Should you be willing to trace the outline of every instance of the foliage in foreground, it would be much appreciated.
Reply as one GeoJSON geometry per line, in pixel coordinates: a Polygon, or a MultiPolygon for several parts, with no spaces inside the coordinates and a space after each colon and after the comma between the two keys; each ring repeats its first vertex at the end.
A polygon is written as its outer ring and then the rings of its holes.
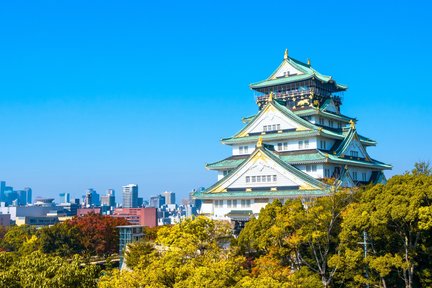
{"type": "Polygon", "coordinates": [[[99,270],[98,266],[90,265],[80,266],[81,261],[77,256],[70,260],[70,261],[57,256],[50,256],[38,251],[25,256],[19,257],[9,252],[4,252],[0,253],[0,287],[18,288],[21,287],[65,287],[78,287],[86,288],[97,287],[97,281],[99,270]]]}
{"type": "Polygon", "coordinates": [[[231,238],[227,224],[199,217],[171,227],[162,227],[153,241],[146,240],[131,245],[125,258],[131,269],[121,273],[115,269],[100,279],[98,287],[310,287],[364,287],[367,283],[371,287],[430,287],[432,283],[432,190],[432,174],[424,165],[410,173],[394,177],[385,185],[377,185],[360,191],[341,191],[330,196],[306,201],[298,199],[288,201],[283,205],[279,201],[275,201],[262,210],[258,219],[251,219],[237,239],[231,238]],[[363,242],[364,232],[367,238],[367,253],[365,258],[363,242]],[[222,244],[232,241],[229,248],[222,244]]]}
{"type": "Polygon", "coordinates": [[[25,255],[38,250],[45,253],[65,257],[71,257],[76,254],[91,256],[106,256],[118,252],[119,236],[116,226],[129,224],[126,219],[99,215],[93,213],[80,217],[76,217],[71,220],[38,230],[31,226],[26,225],[20,226],[12,226],[6,231],[0,242],[0,246],[4,251],[15,252],[21,255],[25,255]]]}

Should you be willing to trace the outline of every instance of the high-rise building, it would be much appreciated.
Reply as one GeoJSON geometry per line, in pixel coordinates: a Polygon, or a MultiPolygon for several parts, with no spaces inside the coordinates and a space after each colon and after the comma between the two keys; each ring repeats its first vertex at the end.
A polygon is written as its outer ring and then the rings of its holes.
{"type": "Polygon", "coordinates": [[[163,195],[165,198],[165,204],[175,204],[176,200],[175,199],[175,194],[174,192],[166,191],[163,194],[163,195]]]}
{"type": "Polygon", "coordinates": [[[0,202],[4,202],[6,201],[5,196],[5,192],[6,182],[4,181],[0,181],[0,202]]]}
{"type": "Polygon", "coordinates": [[[25,206],[27,203],[27,192],[24,190],[18,190],[14,192],[18,193],[17,194],[17,205],[20,206],[25,206]]]}
{"type": "Polygon", "coordinates": [[[114,208],[116,204],[115,203],[115,191],[112,189],[108,189],[107,192],[107,194],[103,196],[101,196],[101,206],[105,206],[114,208]]]}
{"type": "Polygon", "coordinates": [[[165,197],[161,195],[158,195],[150,197],[150,201],[149,205],[150,207],[159,208],[163,205],[165,204],[165,197]]]}
{"type": "Polygon", "coordinates": [[[123,186],[123,208],[134,208],[138,207],[138,185],[134,184],[128,184],[130,185],[123,186]]]}
{"type": "Polygon", "coordinates": [[[256,115],[242,119],[246,125],[232,137],[222,139],[222,143],[232,147],[232,156],[207,165],[207,169],[214,170],[218,172],[218,181],[206,190],[194,193],[194,197],[203,201],[200,213],[206,214],[215,219],[233,220],[235,225],[241,226],[253,215],[257,215],[262,207],[276,199],[284,200],[295,197],[309,198],[327,195],[335,188],[381,183],[386,181],[383,171],[392,167],[370,157],[367,148],[376,145],[376,141],[359,134],[356,128],[356,118],[341,114],[342,93],[347,90],[346,86],[337,83],[333,77],[324,75],[315,70],[309,61],[305,63],[289,57],[286,49],[282,63],[267,79],[250,85],[257,95],[258,111],[256,115]]]}
{"type": "Polygon", "coordinates": [[[88,208],[91,207],[99,207],[100,205],[100,196],[93,188],[89,188],[86,193],[84,197],[83,195],[83,203],[84,207],[88,208]]]}
{"type": "Polygon", "coordinates": [[[32,204],[32,189],[29,187],[25,187],[24,189],[26,192],[26,198],[27,204],[32,204]]]}
{"type": "Polygon", "coordinates": [[[60,199],[60,203],[70,203],[70,193],[64,192],[59,194],[60,199]]]}

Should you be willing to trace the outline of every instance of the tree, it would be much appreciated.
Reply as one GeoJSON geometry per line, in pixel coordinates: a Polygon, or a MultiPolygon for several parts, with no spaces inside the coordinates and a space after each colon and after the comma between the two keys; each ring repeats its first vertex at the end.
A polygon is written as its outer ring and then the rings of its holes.
{"type": "Polygon", "coordinates": [[[232,239],[230,226],[228,222],[214,221],[204,217],[198,217],[194,219],[187,219],[176,225],[161,227],[158,231],[154,243],[147,240],[130,245],[130,248],[126,255],[126,261],[132,261],[132,271],[126,271],[121,273],[113,272],[101,277],[99,287],[220,287],[230,287],[236,285],[247,271],[243,268],[244,258],[233,255],[230,250],[221,248],[224,244],[232,239]]]}
{"type": "Polygon", "coordinates": [[[32,226],[28,225],[23,225],[19,226],[12,226],[8,229],[1,242],[2,247],[7,250],[10,251],[19,251],[22,245],[36,234],[36,230],[37,229],[32,226]]]}
{"type": "Polygon", "coordinates": [[[342,266],[345,272],[338,278],[346,283],[350,283],[354,286],[359,283],[369,283],[387,287],[399,286],[412,287],[421,285],[429,287],[432,283],[432,278],[430,274],[432,268],[431,261],[432,241],[431,236],[432,210],[432,177],[426,173],[418,173],[414,172],[392,177],[386,185],[376,185],[361,194],[360,202],[349,206],[345,212],[340,237],[342,244],[342,253],[332,259],[333,264],[337,263],[342,266]],[[363,231],[367,232],[368,244],[368,254],[366,258],[362,257],[362,247],[358,244],[362,239],[363,231]],[[365,265],[369,270],[362,269],[365,265]]]}
{"type": "Polygon", "coordinates": [[[119,232],[117,226],[126,225],[130,224],[126,219],[118,217],[105,216],[93,213],[91,213],[81,217],[76,217],[65,223],[72,229],[74,226],[79,232],[79,240],[84,249],[84,252],[89,255],[106,255],[118,252],[119,242],[119,232]]]}
{"type": "MultiPolygon", "coordinates": [[[[96,288],[99,268],[94,265],[81,266],[79,258],[75,257],[69,261],[61,258],[47,255],[38,251],[12,260],[8,258],[9,264],[0,270],[0,286],[3,287],[76,287],[90,288],[95,286],[96,288]]],[[[8,257],[0,253],[0,263],[8,257]]]]}
{"type": "Polygon", "coordinates": [[[75,225],[71,225],[68,223],[59,223],[50,227],[45,227],[40,230],[39,235],[40,248],[42,252],[47,253],[52,253],[56,255],[63,256],[69,256],[75,254],[80,253],[84,248],[80,241],[83,237],[81,236],[80,231],[75,225]]]}
{"type": "Polygon", "coordinates": [[[147,266],[149,264],[146,256],[150,254],[155,251],[154,244],[154,243],[147,241],[149,240],[144,239],[143,240],[132,243],[128,245],[125,254],[125,258],[126,264],[128,268],[133,268],[139,264],[147,266]]]}
{"type": "MultiPolygon", "coordinates": [[[[338,238],[342,211],[354,198],[353,194],[345,191],[336,193],[326,197],[316,198],[309,201],[303,201],[296,199],[288,201],[283,205],[278,201],[269,204],[261,211],[258,219],[252,219],[241,233],[238,242],[244,255],[250,255],[255,258],[256,271],[262,271],[258,264],[263,258],[270,262],[272,258],[282,265],[277,270],[282,271],[284,266],[299,272],[305,267],[311,272],[315,273],[319,276],[324,287],[330,286],[338,267],[329,268],[328,263],[331,256],[337,252],[339,243],[338,238]]],[[[280,275],[287,279],[292,272],[280,275]]],[[[273,277],[277,274],[272,273],[273,277]]]]}

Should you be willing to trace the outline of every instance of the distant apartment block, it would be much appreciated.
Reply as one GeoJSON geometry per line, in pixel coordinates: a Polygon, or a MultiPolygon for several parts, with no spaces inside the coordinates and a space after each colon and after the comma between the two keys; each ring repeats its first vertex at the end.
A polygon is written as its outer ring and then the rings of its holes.
{"type": "Polygon", "coordinates": [[[93,207],[91,208],[78,208],[77,211],[77,216],[81,217],[82,216],[92,213],[99,214],[101,214],[101,208],[99,207],[93,207]]]}
{"type": "Polygon", "coordinates": [[[175,194],[174,192],[166,191],[163,194],[163,195],[165,198],[165,204],[169,205],[170,204],[174,204],[176,203],[175,194]]]}
{"type": "Polygon", "coordinates": [[[157,208],[146,207],[148,208],[116,208],[113,213],[113,217],[120,217],[124,218],[129,221],[132,225],[140,225],[149,227],[153,227],[157,226],[157,208]]]}
{"type": "Polygon", "coordinates": [[[138,207],[138,185],[134,184],[128,184],[130,185],[123,186],[123,208],[134,208],[138,207]]]}
{"type": "Polygon", "coordinates": [[[162,207],[165,203],[165,197],[161,195],[151,196],[149,206],[151,207],[158,208],[162,207]]]}

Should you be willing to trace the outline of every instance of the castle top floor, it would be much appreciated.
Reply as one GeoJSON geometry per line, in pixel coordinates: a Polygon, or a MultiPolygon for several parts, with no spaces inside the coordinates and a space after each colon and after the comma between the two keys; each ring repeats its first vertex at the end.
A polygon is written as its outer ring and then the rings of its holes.
{"type": "Polygon", "coordinates": [[[327,100],[331,98],[338,109],[342,103],[342,93],[347,90],[347,86],[336,83],[332,76],[327,76],[320,73],[313,68],[310,61],[304,63],[288,56],[288,50],[286,50],[283,61],[273,73],[266,79],[262,81],[250,84],[250,88],[260,94],[257,98],[257,103],[260,108],[265,104],[268,99],[270,92],[274,98],[284,102],[289,109],[302,107],[306,102],[308,106],[321,106],[327,100]]]}

